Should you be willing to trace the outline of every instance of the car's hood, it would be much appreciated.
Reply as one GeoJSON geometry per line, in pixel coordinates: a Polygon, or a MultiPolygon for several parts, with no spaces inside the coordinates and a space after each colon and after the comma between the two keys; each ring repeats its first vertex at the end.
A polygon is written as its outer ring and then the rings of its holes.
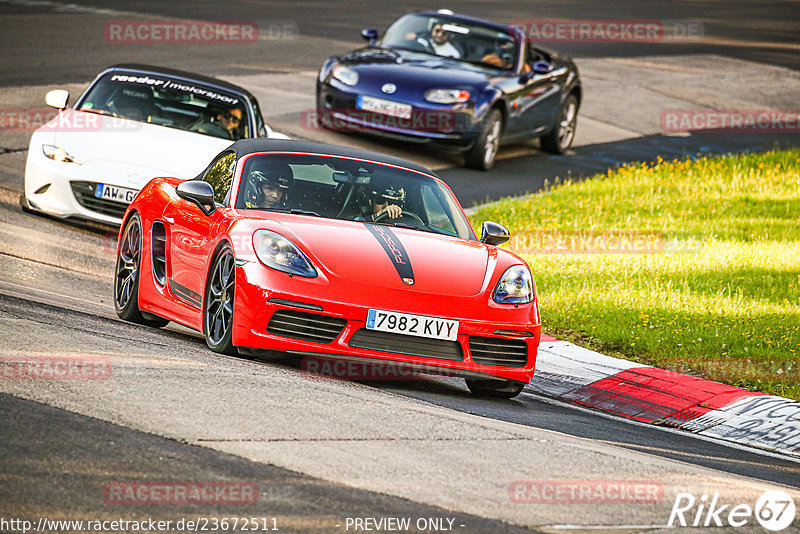
{"type": "Polygon", "coordinates": [[[332,274],[361,284],[414,290],[432,294],[443,294],[468,297],[478,294],[484,285],[489,257],[486,246],[480,243],[424,232],[387,226],[326,219],[323,225],[318,218],[296,217],[285,217],[280,223],[293,235],[286,235],[309,253],[311,260],[332,274]],[[413,278],[413,285],[404,282],[402,278],[413,278]]]}
{"type": "Polygon", "coordinates": [[[366,48],[352,52],[341,58],[341,63],[358,72],[359,76],[359,87],[392,82],[401,90],[403,82],[430,87],[472,87],[486,85],[491,78],[498,75],[496,70],[483,68],[472,64],[434,55],[397,49],[366,48]]]}
{"type": "Polygon", "coordinates": [[[173,176],[181,178],[192,178],[205,168],[214,156],[232,143],[232,141],[158,125],[133,121],[67,109],[45,126],[55,130],[54,144],[65,150],[87,167],[119,168],[123,172],[130,172],[134,169],[143,175],[144,182],[155,176],[173,176]]]}

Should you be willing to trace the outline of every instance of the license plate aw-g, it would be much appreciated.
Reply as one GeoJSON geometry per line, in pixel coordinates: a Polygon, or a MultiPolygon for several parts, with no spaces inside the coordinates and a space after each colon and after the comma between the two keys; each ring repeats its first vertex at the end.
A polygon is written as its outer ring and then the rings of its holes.
{"type": "Polygon", "coordinates": [[[427,338],[455,341],[457,337],[459,322],[455,320],[408,314],[374,309],[369,309],[367,318],[366,327],[368,329],[427,338]]]}
{"type": "Polygon", "coordinates": [[[101,183],[97,183],[95,191],[95,197],[125,204],[130,204],[137,195],[138,191],[130,189],[113,186],[101,183]]]}

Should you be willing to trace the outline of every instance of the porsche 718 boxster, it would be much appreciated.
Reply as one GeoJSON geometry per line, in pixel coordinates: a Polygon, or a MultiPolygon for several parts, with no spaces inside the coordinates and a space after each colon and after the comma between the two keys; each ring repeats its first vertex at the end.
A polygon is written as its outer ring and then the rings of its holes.
{"type": "Polygon", "coordinates": [[[327,60],[320,70],[317,82],[317,114],[322,127],[344,131],[355,131],[426,143],[464,152],[467,166],[487,170],[493,167],[499,144],[539,137],[543,148],[554,153],[564,153],[574,140],[578,110],[583,96],[577,67],[569,58],[528,41],[524,32],[516,28],[443,11],[435,12],[423,11],[404,15],[391,25],[381,38],[375,29],[364,30],[361,35],[369,42],[368,46],[327,60]]]}
{"type": "Polygon", "coordinates": [[[202,332],[211,350],[229,354],[267,350],[300,355],[399,363],[424,371],[444,370],[465,378],[473,393],[504,398],[517,395],[533,376],[540,331],[540,321],[533,277],[525,261],[498,246],[509,238],[506,228],[487,221],[478,239],[451,190],[427,168],[399,159],[365,151],[297,141],[257,139],[238,141],[216,157],[194,180],[163,177],[150,181],[128,207],[119,234],[114,292],[117,315],[126,320],[161,327],[171,320],[202,332]]]}

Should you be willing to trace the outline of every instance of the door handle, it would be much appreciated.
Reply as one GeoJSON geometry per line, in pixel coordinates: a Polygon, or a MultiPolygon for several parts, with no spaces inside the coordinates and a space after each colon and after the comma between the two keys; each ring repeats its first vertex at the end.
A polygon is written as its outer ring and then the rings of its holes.
{"type": "Polygon", "coordinates": [[[164,221],[165,221],[170,224],[174,224],[174,218],[166,216],[163,217],[164,221]]]}

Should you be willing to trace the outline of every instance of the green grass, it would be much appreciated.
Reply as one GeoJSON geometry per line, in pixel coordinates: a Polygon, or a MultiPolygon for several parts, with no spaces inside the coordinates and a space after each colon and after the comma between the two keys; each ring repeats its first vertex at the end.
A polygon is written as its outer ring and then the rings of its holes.
{"type": "Polygon", "coordinates": [[[507,247],[527,259],[537,281],[544,331],[605,353],[764,392],[800,399],[800,150],[668,162],[660,161],[653,165],[627,166],[582,182],[559,184],[543,193],[516,199],[507,199],[479,208],[470,220],[477,229],[485,219],[506,224],[514,237],[507,247]],[[640,252],[630,253],[631,242],[640,252]]]}

